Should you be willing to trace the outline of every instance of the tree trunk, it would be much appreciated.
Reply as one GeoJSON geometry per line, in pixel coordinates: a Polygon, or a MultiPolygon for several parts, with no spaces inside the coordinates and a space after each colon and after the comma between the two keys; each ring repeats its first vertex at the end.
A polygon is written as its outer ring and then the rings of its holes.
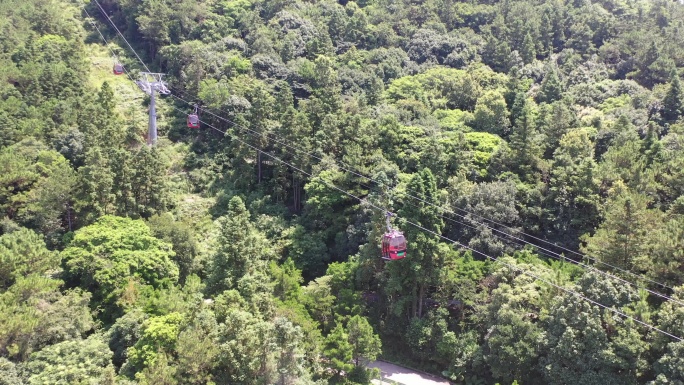
{"type": "Polygon", "coordinates": [[[417,283],[414,283],[414,286],[412,291],[413,293],[412,307],[411,311],[412,317],[416,317],[418,313],[417,304],[418,300],[417,295],[418,288],[417,287],[417,283]]]}
{"type": "Polygon", "coordinates": [[[67,201],[66,208],[66,212],[67,216],[68,226],[70,232],[73,231],[72,227],[71,208],[71,204],[68,202],[67,201]]]}
{"type": "Polygon", "coordinates": [[[422,317],[423,311],[423,300],[425,293],[425,284],[421,284],[419,289],[418,304],[418,317],[422,317]]]}
{"type": "Polygon", "coordinates": [[[258,176],[258,181],[259,185],[261,181],[261,176],[262,172],[261,167],[261,151],[259,150],[257,150],[257,158],[258,176]]]}
{"type": "Polygon", "coordinates": [[[299,211],[301,206],[300,203],[300,196],[301,194],[298,182],[295,178],[295,174],[293,172],[292,177],[293,195],[293,199],[294,211],[297,212],[299,211]]]}

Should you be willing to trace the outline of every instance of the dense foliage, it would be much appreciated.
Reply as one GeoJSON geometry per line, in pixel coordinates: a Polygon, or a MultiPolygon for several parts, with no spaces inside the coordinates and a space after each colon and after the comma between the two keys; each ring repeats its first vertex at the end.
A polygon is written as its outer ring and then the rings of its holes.
{"type": "Polygon", "coordinates": [[[684,343],[644,325],[681,337],[684,332],[684,23],[684,4],[668,0],[396,0],[139,0],[3,0],[0,7],[0,384],[367,384],[375,374],[365,368],[379,357],[440,374],[459,384],[684,384],[684,343]],[[173,96],[157,99],[160,139],[157,147],[145,147],[147,97],[127,78],[145,69],[101,12],[100,5],[152,71],[165,72],[173,96]],[[408,240],[408,258],[388,263],[379,258],[385,215],[378,207],[393,211],[408,240]],[[201,130],[187,129],[182,113],[200,103],[201,130]],[[122,76],[111,74],[114,53],[128,71],[122,76]],[[94,26],[110,41],[106,48],[94,26]]]}

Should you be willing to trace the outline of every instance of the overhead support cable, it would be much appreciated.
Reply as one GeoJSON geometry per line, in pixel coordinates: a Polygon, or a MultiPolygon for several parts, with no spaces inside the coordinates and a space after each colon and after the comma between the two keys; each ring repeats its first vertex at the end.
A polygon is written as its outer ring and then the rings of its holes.
{"type": "MultiPolygon", "coordinates": [[[[635,283],[607,272],[568,257],[509,233],[493,227],[483,222],[479,222],[469,219],[479,225],[529,246],[536,248],[543,255],[583,267],[618,280],[635,287],[642,287],[635,283]]],[[[591,261],[611,268],[634,277],[639,280],[647,282],[672,290],[674,289],[666,285],[643,276],[591,257],[574,252],[591,261]]],[[[385,183],[353,170],[351,166],[340,160],[334,159],[340,169],[383,187],[388,187],[387,191],[395,190],[397,186],[390,186],[385,183]]],[[[466,216],[427,201],[412,194],[406,193],[405,195],[410,198],[434,207],[441,211],[467,220],[466,216]]],[[[220,120],[258,135],[262,135],[262,133],[244,126],[222,116],[216,114],[205,108],[200,108],[200,110],[220,120]]],[[[488,221],[511,231],[536,238],[517,229],[495,221],[487,219],[473,212],[458,207],[455,209],[488,221]]],[[[280,144],[323,162],[323,158],[312,153],[270,137],[274,134],[265,133],[266,137],[280,144]]],[[[677,300],[657,291],[643,287],[646,291],[660,298],[678,303],[679,305],[684,306],[684,302],[677,300]]],[[[441,215],[445,220],[471,227],[460,221],[441,215]]],[[[172,97],[189,104],[190,102],[172,93],[172,97]]],[[[410,192],[417,193],[410,189],[406,190],[410,192]]],[[[178,88],[172,88],[178,92],[178,88]]],[[[493,234],[499,238],[498,234],[493,234]]]]}
{"type": "Polygon", "coordinates": [[[152,73],[153,71],[150,70],[132,46],[121,32],[116,25],[111,19],[105,10],[97,0],[93,0],[97,5],[101,11],[103,15],[109,22],[123,40],[128,46],[140,62],[145,68],[148,72],[152,73]]]}
{"type": "MultiPolygon", "coordinates": [[[[496,237],[504,240],[500,234],[526,245],[536,248],[538,252],[545,256],[579,266],[610,278],[615,279],[621,282],[636,288],[642,288],[651,294],[664,300],[674,302],[681,306],[684,306],[684,302],[649,288],[641,286],[635,283],[610,273],[584,263],[580,261],[576,261],[563,255],[538,245],[532,243],[514,235],[490,226],[483,222],[476,222],[471,225],[444,215],[438,214],[442,219],[455,223],[477,230],[477,226],[480,225],[494,232],[496,237]]],[[[206,112],[210,115],[220,120],[230,124],[240,129],[246,130],[248,134],[255,136],[261,135],[260,132],[244,126],[214,113],[206,109],[199,108],[200,111],[206,112]]],[[[414,195],[406,193],[407,197],[438,209],[443,213],[451,214],[465,220],[469,220],[466,216],[459,214],[414,195]]],[[[375,183],[395,190],[396,186],[391,187],[384,183],[348,168],[344,162],[338,161],[343,164],[337,167],[356,176],[375,183]]],[[[324,161],[321,157],[276,139],[270,139],[275,142],[302,153],[320,161],[324,161]]],[[[192,105],[192,103],[171,93],[171,97],[190,105],[192,105]]],[[[633,273],[629,272],[639,278],[658,284],[657,282],[651,281],[633,273]]],[[[511,228],[505,225],[497,223],[499,226],[511,228]]],[[[364,184],[360,184],[366,188],[372,188],[364,184]]]]}
{"type": "MultiPolygon", "coordinates": [[[[451,214],[466,220],[474,221],[476,225],[470,225],[455,219],[439,214],[438,215],[445,220],[475,229],[477,225],[484,226],[494,232],[536,248],[540,254],[582,267],[596,272],[600,274],[638,288],[642,287],[630,281],[575,260],[511,234],[492,227],[483,222],[477,222],[453,211],[440,206],[409,193],[404,193],[407,197],[421,202],[436,208],[441,212],[451,214]]],[[[235,127],[246,130],[250,135],[258,136],[264,135],[268,139],[318,160],[323,161],[321,157],[280,140],[273,134],[260,132],[244,126],[222,116],[216,114],[205,108],[199,107],[199,111],[204,112],[235,127]]],[[[666,285],[647,278],[640,275],[577,252],[572,253],[582,256],[596,263],[610,267],[641,280],[672,290],[674,289],[666,285]]],[[[344,161],[333,159],[340,169],[383,187],[388,187],[387,192],[397,188],[356,171],[344,161]]],[[[572,251],[528,234],[522,231],[484,217],[476,213],[457,207],[456,209],[460,211],[493,223],[507,229],[561,248],[570,251],[572,251]]],[[[133,52],[143,66],[149,71],[147,66],[106,13],[97,0],[95,1],[104,15],[133,52]]],[[[649,293],[665,300],[684,306],[684,302],[648,288],[642,288],[649,293]]],[[[193,106],[194,104],[170,92],[171,97],[193,106]]],[[[370,189],[370,186],[358,183],[363,186],[370,189]]],[[[494,234],[499,238],[505,240],[500,235],[494,234]]],[[[416,193],[408,188],[407,191],[416,193]]]]}
{"type": "MultiPolygon", "coordinates": [[[[677,341],[684,341],[683,338],[663,330],[657,327],[633,317],[621,311],[598,302],[587,297],[578,292],[559,285],[540,277],[519,266],[513,265],[463,244],[451,239],[412,221],[406,218],[402,218],[404,222],[448,242],[453,245],[457,245],[465,249],[478,254],[495,262],[499,263],[530,277],[536,280],[544,283],[611,312],[621,317],[621,319],[627,319],[637,323],[649,329],[667,336],[677,341]]],[[[314,177],[314,175],[274,155],[240,139],[218,128],[208,122],[200,120],[203,124],[243,144],[258,152],[271,158],[276,161],[286,165],[297,171],[310,177],[314,177]]],[[[324,178],[319,178],[324,184],[358,201],[384,213],[391,212],[386,208],[382,207],[339,187],[324,178]]],[[[171,107],[180,112],[183,111],[175,107],[171,107]]],[[[398,218],[401,217],[392,214],[398,218]]]]}

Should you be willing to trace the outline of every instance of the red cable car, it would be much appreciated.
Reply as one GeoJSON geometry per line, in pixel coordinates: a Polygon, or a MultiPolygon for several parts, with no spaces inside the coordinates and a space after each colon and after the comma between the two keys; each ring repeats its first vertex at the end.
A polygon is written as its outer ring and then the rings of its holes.
{"type": "Polygon", "coordinates": [[[119,63],[115,63],[113,67],[113,71],[114,75],[119,75],[123,74],[124,70],[123,65],[119,63]]]}
{"type": "Polygon", "coordinates": [[[189,128],[198,129],[200,128],[200,121],[197,113],[198,109],[196,105],[195,108],[194,113],[188,115],[187,120],[187,125],[189,128]]]}
{"type": "Polygon", "coordinates": [[[406,257],[406,240],[402,232],[392,229],[390,223],[390,217],[392,214],[388,212],[386,217],[387,221],[387,233],[384,234],[382,240],[382,258],[386,260],[398,260],[406,257]]]}

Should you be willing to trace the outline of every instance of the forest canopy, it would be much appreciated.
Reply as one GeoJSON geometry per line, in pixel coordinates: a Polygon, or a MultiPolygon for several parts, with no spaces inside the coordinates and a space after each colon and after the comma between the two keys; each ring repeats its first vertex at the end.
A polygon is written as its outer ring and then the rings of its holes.
{"type": "Polygon", "coordinates": [[[3,0],[0,9],[0,384],[368,384],[380,375],[368,366],[378,358],[439,375],[456,384],[608,384],[661,385],[684,382],[684,3],[670,0],[360,0],[356,1],[248,0],[3,0]],[[158,143],[147,146],[149,98],[135,83],[141,72],[162,72],[171,94],[156,96],[158,143]],[[381,259],[387,212],[407,241],[406,257],[392,262],[381,259]],[[197,113],[200,128],[189,127],[186,117],[197,113]]]}

